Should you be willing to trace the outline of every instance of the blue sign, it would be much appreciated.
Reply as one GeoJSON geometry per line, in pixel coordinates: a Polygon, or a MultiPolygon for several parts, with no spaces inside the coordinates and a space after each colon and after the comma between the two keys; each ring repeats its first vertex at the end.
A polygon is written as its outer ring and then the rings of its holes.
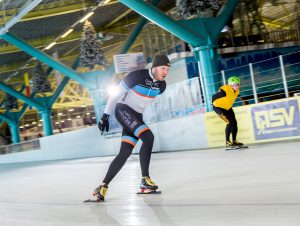
{"type": "Polygon", "coordinates": [[[251,109],[252,120],[254,128],[255,139],[260,140],[278,138],[286,137],[299,136],[300,134],[300,127],[299,108],[297,100],[289,100],[260,106],[256,106],[251,109]]]}

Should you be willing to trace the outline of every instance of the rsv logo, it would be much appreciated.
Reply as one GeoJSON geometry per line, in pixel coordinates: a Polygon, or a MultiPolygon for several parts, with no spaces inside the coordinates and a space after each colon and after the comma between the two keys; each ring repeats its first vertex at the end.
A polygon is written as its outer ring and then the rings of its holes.
{"type": "Polygon", "coordinates": [[[291,136],[300,135],[299,129],[300,125],[299,113],[299,109],[297,100],[292,100],[271,104],[261,106],[253,107],[251,111],[252,115],[252,118],[254,126],[254,131],[256,139],[267,139],[283,137],[291,136]]]}
{"type": "Polygon", "coordinates": [[[274,109],[267,111],[263,111],[255,113],[255,115],[256,127],[259,128],[262,133],[267,128],[273,128],[288,125],[292,125],[294,117],[295,110],[295,106],[290,106],[288,110],[284,108],[274,109]]]}

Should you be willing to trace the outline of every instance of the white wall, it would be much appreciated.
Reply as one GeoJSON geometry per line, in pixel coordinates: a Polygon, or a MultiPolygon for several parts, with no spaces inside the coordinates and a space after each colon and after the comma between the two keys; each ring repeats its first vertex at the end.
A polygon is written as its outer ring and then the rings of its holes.
{"type": "Polygon", "coordinates": [[[183,58],[175,62],[172,62],[171,65],[168,76],[167,75],[166,82],[168,85],[183,81],[187,80],[188,78],[187,67],[186,63],[185,58],[183,58]]]}

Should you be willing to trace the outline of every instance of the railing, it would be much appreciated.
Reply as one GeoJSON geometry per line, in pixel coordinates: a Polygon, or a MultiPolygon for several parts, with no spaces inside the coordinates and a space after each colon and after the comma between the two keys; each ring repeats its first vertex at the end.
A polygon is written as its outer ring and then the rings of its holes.
{"type": "Polygon", "coordinates": [[[218,41],[218,47],[221,48],[245,46],[251,45],[255,45],[271,43],[277,43],[293,41],[300,41],[300,33],[298,29],[287,29],[289,30],[270,31],[261,33],[261,34],[242,36],[232,36],[231,33],[227,32],[221,34],[218,41]]]}
{"type": "Polygon", "coordinates": [[[290,29],[288,30],[272,31],[264,33],[262,33],[262,39],[267,43],[285,42],[288,41],[299,41],[300,39],[300,33],[298,29],[290,29]]]}
{"type": "MultiPolygon", "coordinates": [[[[236,101],[235,106],[255,103],[277,99],[288,97],[296,95],[300,92],[300,51],[288,54],[279,56],[262,61],[223,71],[209,76],[213,76],[216,80],[216,84],[208,84],[208,86],[212,86],[219,87],[223,85],[230,76],[239,76],[241,80],[240,94],[240,98],[236,101]]],[[[212,93],[210,92],[206,101],[211,102],[212,93]]]]}
{"type": "MultiPolygon", "coordinates": [[[[156,25],[148,25],[146,30],[142,33],[143,47],[143,51],[145,56],[148,63],[152,61],[153,56],[157,53],[170,54],[175,52],[190,51],[190,46],[175,36],[167,32],[161,28],[156,25]]],[[[295,41],[300,41],[300,33],[299,29],[286,29],[282,30],[263,32],[261,34],[242,36],[234,36],[229,32],[225,32],[221,34],[218,40],[218,48],[236,47],[253,45],[257,45],[271,43],[277,43],[295,41]]]]}
{"type": "Polygon", "coordinates": [[[183,81],[178,83],[167,86],[165,93],[157,98],[155,100],[146,110],[144,114],[144,120],[147,122],[157,122],[185,116],[195,114],[206,112],[205,111],[202,94],[201,91],[199,77],[183,81]]]}

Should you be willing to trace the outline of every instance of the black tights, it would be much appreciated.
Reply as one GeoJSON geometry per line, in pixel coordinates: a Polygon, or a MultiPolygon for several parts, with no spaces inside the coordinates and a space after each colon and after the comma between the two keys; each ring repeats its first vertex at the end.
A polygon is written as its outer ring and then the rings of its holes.
{"type": "MultiPolygon", "coordinates": [[[[119,153],[111,163],[109,167],[108,171],[103,181],[103,183],[107,184],[108,185],[111,181],[121,169],[124,165],[128,158],[131,154],[134,147],[133,145],[126,142],[122,142],[121,145],[120,151],[119,153]]],[[[154,136],[151,130],[146,130],[139,137],[142,141],[143,142],[139,153],[141,170],[142,172],[142,176],[149,176],[149,167],[151,156],[154,139],[154,136]]]]}
{"type": "Polygon", "coordinates": [[[230,134],[232,134],[232,141],[235,141],[237,136],[238,129],[237,125],[237,121],[235,119],[231,121],[230,120],[226,127],[225,131],[226,137],[226,141],[229,141],[230,139],[230,134]]]}
{"type": "Polygon", "coordinates": [[[237,135],[238,131],[237,121],[235,117],[235,114],[232,108],[231,108],[228,110],[216,107],[213,107],[214,111],[217,113],[220,118],[224,120],[227,124],[225,131],[226,142],[230,140],[230,134],[232,134],[232,139],[233,141],[236,140],[237,135]]]}

